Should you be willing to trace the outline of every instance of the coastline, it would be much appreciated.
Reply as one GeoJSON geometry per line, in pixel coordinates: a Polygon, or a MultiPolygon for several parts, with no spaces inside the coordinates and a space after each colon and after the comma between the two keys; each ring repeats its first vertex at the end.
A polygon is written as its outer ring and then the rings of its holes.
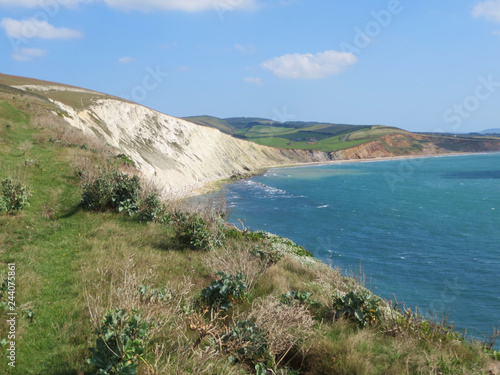
{"type": "Polygon", "coordinates": [[[261,175],[273,169],[290,168],[296,168],[327,165],[338,165],[356,163],[381,162],[387,161],[423,159],[433,158],[478,155],[500,153],[500,151],[485,151],[481,152],[459,152],[441,153],[422,155],[404,155],[383,157],[379,157],[359,159],[340,159],[328,161],[296,163],[295,164],[273,165],[260,168],[255,171],[246,173],[243,175],[235,176],[228,178],[208,182],[202,187],[191,190],[185,195],[178,198],[179,200],[202,196],[203,195],[212,194],[220,191],[227,185],[239,180],[246,179],[261,175]]]}

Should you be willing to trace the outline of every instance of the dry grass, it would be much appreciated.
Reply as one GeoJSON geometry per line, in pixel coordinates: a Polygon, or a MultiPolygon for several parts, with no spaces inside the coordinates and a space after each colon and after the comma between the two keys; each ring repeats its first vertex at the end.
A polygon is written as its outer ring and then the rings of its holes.
{"type": "Polygon", "coordinates": [[[235,275],[239,273],[243,274],[245,277],[248,290],[251,291],[255,285],[258,277],[265,270],[265,264],[251,253],[251,244],[239,242],[234,242],[226,245],[222,248],[207,254],[206,263],[210,270],[214,273],[221,271],[235,275]]]}
{"type": "MultiPolygon", "coordinates": [[[[283,359],[289,352],[293,348],[302,343],[307,343],[314,333],[313,328],[314,322],[309,310],[304,306],[298,303],[294,303],[290,305],[284,305],[275,297],[268,297],[263,299],[258,300],[253,304],[250,316],[256,323],[260,327],[266,330],[269,349],[275,356],[277,365],[279,365],[283,359]]],[[[308,346],[301,346],[301,355],[305,356],[308,350],[308,346]]]]}

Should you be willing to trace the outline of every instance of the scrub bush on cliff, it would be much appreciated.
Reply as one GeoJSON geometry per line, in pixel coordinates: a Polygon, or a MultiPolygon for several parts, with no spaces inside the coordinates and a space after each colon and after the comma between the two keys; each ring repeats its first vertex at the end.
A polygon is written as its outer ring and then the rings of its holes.
{"type": "Polygon", "coordinates": [[[99,211],[113,210],[119,212],[125,212],[131,215],[139,211],[139,204],[141,187],[137,176],[130,177],[122,172],[115,171],[111,172],[101,172],[94,181],[84,183],[81,203],[83,207],[90,210],[99,211]]]}
{"type": "Polygon", "coordinates": [[[166,207],[161,201],[159,196],[157,192],[152,192],[141,202],[140,207],[138,218],[139,222],[151,222],[170,223],[170,216],[167,211],[166,207]]]}
{"type": "Polygon", "coordinates": [[[180,243],[194,250],[211,250],[216,247],[221,246],[224,239],[224,233],[221,229],[222,224],[215,222],[209,222],[198,213],[175,212],[174,216],[175,220],[175,227],[176,235],[180,243]]]}
{"type": "Polygon", "coordinates": [[[375,323],[380,319],[381,313],[379,306],[381,299],[367,291],[360,292],[356,291],[352,291],[344,295],[338,294],[334,294],[334,298],[333,308],[335,312],[335,317],[338,318],[344,317],[358,324],[362,328],[375,323]]]}
{"type": "Polygon", "coordinates": [[[247,292],[248,288],[245,282],[244,276],[240,273],[236,275],[228,274],[220,271],[216,274],[221,278],[213,282],[201,292],[200,299],[205,305],[223,310],[229,310],[236,302],[248,299],[248,295],[247,292]]]}
{"type": "Polygon", "coordinates": [[[29,206],[29,199],[32,195],[30,190],[28,186],[24,185],[21,181],[10,178],[6,178],[1,182],[0,193],[0,212],[4,211],[8,212],[16,210],[23,210],[25,206],[29,206]]]}
{"type": "Polygon", "coordinates": [[[138,359],[144,360],[143,356],[146,351],[146,344],[152,324],[144,319],[135,311],[131,312],[122,309],[109,312],[104,318],[101,327],[94,332],[97,335],[96,346],[90,349],[92,356],[87,362],[93,367],[97,374],[106,375],[137,375],[138,359]]]}

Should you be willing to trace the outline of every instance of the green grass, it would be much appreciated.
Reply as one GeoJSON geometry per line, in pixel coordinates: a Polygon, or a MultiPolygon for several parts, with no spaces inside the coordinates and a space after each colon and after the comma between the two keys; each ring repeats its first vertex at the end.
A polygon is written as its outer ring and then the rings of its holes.
{"type": "Polygon", "coordinates": [[[262,145],[281,148],[298,149],[306,149],[322,151],[328,152],[329,151],[333,151],[350,148],[367,142],[367,140],[349,141],[342,141],[337,137],[332,137],[325,139],[319,141],[314,143],[300,142],[294,142],[288,139],[277,137],[269,137],[265,138],[256,138],[251,140],[254,142],[262,145]]]}

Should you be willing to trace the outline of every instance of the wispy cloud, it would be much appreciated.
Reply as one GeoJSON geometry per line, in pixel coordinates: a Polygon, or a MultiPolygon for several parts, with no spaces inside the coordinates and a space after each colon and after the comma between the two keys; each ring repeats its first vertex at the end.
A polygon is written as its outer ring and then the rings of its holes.
{"type": "Polygon", "coordinates": [[[246,77],[242,79],[244,80],[243,81],[247,83],[259,86],[262,86],[263,82],[261,78],[255,77],[246,77]]]}
{"type": "Polygon", "coordinates": [[[281,78],[294,79],[320,79],[337,74],[345,67],[353,64],[357,62],[356,56],[352,53],[340,52],[333,50],[327,51],[315,54],[287,54],[265,62],[261,64],[262,68],[270,71],[275,75],[281,78]]]}
{"type": "Polygon", "coordinates": [[[491,20],[495,21],[500,22],[500,0],[493,0],[491,1],[484,1],[477,4],[472,11],[472,15],[475,17],[484,17],[491,20]]]}
{"type": "Polygon", "coordinates": [[[32,18],[24,20],[17,20],[10,18],[3,18],[0,22],[0,26],[5,29],[7,36],[14,38],[30,39],[34,38],[49,39],[71,39],[83,37],[83,33],[79,31],[63,27],[57,28],[50,24],[46,21],[42,21],[32,18]]]}
{"type": "Polygon", "coordinates": [[[36,58],[44,57],[47,53],[47,51],[46,50],[31,48],[19,48],[12,54],[12,58],[18,61],[30,61],[36,58]]]}
{"type": "Polygon", "coordinates": [[[256,52],[256,47],[253,45],[246,45],[236,44],[235,47],[238,50],[242,53],[246,55],[248,55],[252,54],[256,52]]]}
{"type": "Polygon", "coordinates": [[[122,64],[128,64],[133,63],[137,61],[135,58],[127,56],[123,56],[125,57],[121,57],[118,61],[122,64]]]}
{"type": "Polygon", "coordinates": [[[137,10],[141,11],[162,10],[176,10],[190,12],[197,12],[209,10],[214,10],[218,5],[228,7],[232,10],[248,10],[256,8],[256,0],[184,0],[103,0],[108,6],[125,10],[137,10]]]}
{"type": "MultiPolygon", "coordinates": [[[[258,8],[257,0],[53,0],[57,5],[69,8],[74,8],[81,3],[104,3],[110,7],[125,10],[151,11],[154,10],[174,10],[190,12],[195,12],[218,9],[218,8],[232,10],[250,10],[258,8]]],[[[44,4],[44,1],[38,0],[0,0],[0,6],[6,6],[34,8],[44,4]]]]}

